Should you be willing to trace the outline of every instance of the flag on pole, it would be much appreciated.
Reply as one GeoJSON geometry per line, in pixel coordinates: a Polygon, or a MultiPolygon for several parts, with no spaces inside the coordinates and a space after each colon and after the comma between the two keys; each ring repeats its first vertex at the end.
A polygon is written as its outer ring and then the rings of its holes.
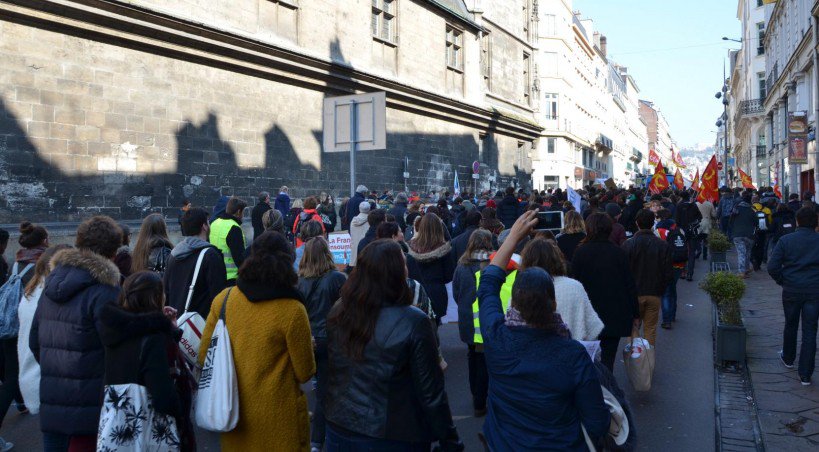
{"type": "Polygon", "coordinates": [[[737,168],[739,172],[741,182],[744,188],[749,189],[756,189],[756,188],[752,182],[752,178],[747,174],[740,168],[737,168]]]}
{"type": "Polygon", "coordinates": [[[457,198],[458,195],[459,197],[461,192],[460,187],[458,175],[458,171],[456,169],[455,173],[454,182],[454,194],[457,198]]]}
{"type": "Polygon", "coordinates": [[[686,168],[687,166],[684,162],[680,153],[678,151],[675,155],[673,149],[672,148],[672,158],[674,162],[675,165],[679,168],[686,168]]]}
{"type": "Polygon", "coordinates": [[[679,168],[677,168],[674,177],[674,182],[675,186],[678,190],[682,190],[685,188],[684,184],[684,180],[682,175],[680,172],[679,168]]]}
{"type": "Polygon", "coordinates": [[[581,206],[582,200],[580,194],[571,187],[567,187],[567,198],[574,208],[577,213],[582,213],[581,206]]]}
{"type": "Polygon", "coordinates": [[[715,203],[719,198],[718,185],[718,172],[716,156],[714,154],[702,174],[702,178],[700,182],[700,191],[696,201],[700,202],[704,202],[707,200],[715,203]]]}
{"type": "Polygon", "coordinates": [[[658,160],[654,175],[651,180],[649,184],[649,190],[653,193],[660,193],[665,189],[669,188],[669,183],[662,163],[658,160]]]}
{"type": "Polygon", "coordinates": [[[660,158],[658,154],[652,149],[649,151],[648,162],[649,164],[656,167],[660,162],[660,158]]]}
{"type": "Polygon", "coordinates": [[[699,169],[697,168],[695,177],[693,179],[691,188],[695,191],[699,191],[700,180],[699,169]]]}

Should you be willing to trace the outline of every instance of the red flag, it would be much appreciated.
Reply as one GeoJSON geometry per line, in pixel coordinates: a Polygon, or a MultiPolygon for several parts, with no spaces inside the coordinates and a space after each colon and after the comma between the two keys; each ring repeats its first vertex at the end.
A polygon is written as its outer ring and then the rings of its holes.
{"type": "Polygon", "coordinates": [[[674,162],[675,165],[679,168],[685,168],[687,167],[682,158],[680,153],[679,152],[675,154],[674,154],[672,149],[672,158],[674,162]]]}
{"type": "Polygon", "coordinates": [[[648,162],[649,164],[656,167],[660,162],[660,158],[658,154],[652,149],[649,151],[648,162]]]}
{"type": "Polygon", "coordinates": [[[651,180],[649,184],[649,190],[653,193],[660,193],[669,187],[669,183],[662,163],[658,160],[654,175],[651,180]]]}
{"type": "Polygon", "coordinates": [[[682,190],[685,188],[684,184],[684,180],[682,175],[680,172],[679,167],[676,171],[674,178],[674,182],[675,186],[678,190],[682,190]]]}
{"type": "Polygon", "coordinates": [[[696,174],[692,182],[692,184],[691,188],[695,191],[699,191],[700,179],[699,173],[699,169],[697,168],[696,174]]]}
{"type": "Polygon", "coordinates": [[[774,185],[773,189],[774,193],[778,198],[782,199],[782,196],[780,188],[778,184],[778,183],[774,185]]]}
{"type": "Polygon", "coordinates": [[[756,189],[752,182],[752,178],[747,174],[739,168],[737,168],[739,172],[741,182],[744,188],[749,189],[756,189]]]}
{"type": "Polygon", "coordinates": [[[718,187],[718,173],[716,157],[714,154],[702,174],[702,178],[700,182],[700,191],[697,200],[699,202],[703,202],[707,200],[715,203],[719,198],[718,187]]]}

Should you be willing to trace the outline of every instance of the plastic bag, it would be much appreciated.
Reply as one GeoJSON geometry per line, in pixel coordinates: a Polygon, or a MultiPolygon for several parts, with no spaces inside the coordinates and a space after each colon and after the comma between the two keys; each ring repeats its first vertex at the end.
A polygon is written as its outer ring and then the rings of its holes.
{"type": "Polygon", "coordinates": [[[627,344],[623,351],[623,356],[626,373],[635,391],[650,391],[655,364],[655,350],[646,339],[640,337],[632,338],[631,343],[627,344]]]}

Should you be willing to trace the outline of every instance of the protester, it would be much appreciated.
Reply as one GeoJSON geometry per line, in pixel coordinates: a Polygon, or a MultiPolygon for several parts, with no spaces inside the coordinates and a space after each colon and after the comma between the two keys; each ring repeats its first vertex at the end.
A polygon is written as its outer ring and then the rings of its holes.
{"type": "Polygon", "coordinates": [[[609,215],[613,221],[610,239],[615,245],[620,246],[627,240],[627,236],[625,227],[619,223],[622,213],[621,208],[615,203],[608,203],[605,207],[605,213],[609,215]]]}
{"type": "Polygon", "coordinates": [[[453,296],[458,306],[458,324],[460,340],[468,346],[468,371],[470,391],[472,395],[473,407],[475,417],[482,417],[487,413],[486,404],[488,389],[488,373],[484,356],[482,344],[476,344],[474,338],[475,330],[472,312],[472,307],[477,298],[477,275],[490,263],[490,256],[494,251],[492,232],[480,228],[471,234],[466,250],[461,256],[454,273],[452,285],[453,296]]]}
{"type": "Polygon", "coordinates": [[[209,221],[212,223],[221,215],[225,213],[227,205],[231,197],[228,195],[232,192],[227,188],[222,188],[220,191],[220,196],[215,204],[209,221]]]}
{"type": "Polygon", "coordinates": [[[487,203],[487,207],[482,210],[481,213],[482,218],[480,224],[480,228],[485,229],[491,232],[496,239],[499,234],[504,230],[504,225],[497,218],[497,212],[494,207],[490,207],[487,203]]]}
{"type": "Polygon", "coordinates": [[[526,244],[521,255],[521,268],[525,270],[529,268],[540,268],[544,270],[552,277],[555,291],[556,312],[559,314],[571,333],[571,338],[580,341],[595,341],[605,326],[594,309],[582,284],[575,280],[567,277],[567,266],[562,253],[554,241],[541,238],[536,238],[526,244]]]}
{"type": "Polygon", "coordinates": [[[70,446],[74,451],[94,451],[102,400],[104,356],[100,335],[100,314],[104,306],[115,302],[120,291],[120,273],[112,260],[122,240],[122,231],[110,217],[96,216],[83,222],[77,229],[75,244],[76,248],[59,251],[52,258],[53,270],[46,281],[31,328],[30,348],[41,367],[40,400],[40,423],[43,434],[43,448],[48,451],[66,451],[70,446]]]}
{"type": "Polygon", "coordinates": [[[106,304],[100,312],[99,322],[102,326],[100,336],[105,349],[104,398],[97,443],[97,450],[121,450],[129,448],[136,450],[196,450],[190,414],[194,382],[180,353],[177,343],[178,331],[175,326],[176,310],[169,308],[163,313],[164,299],[161,276],[154,272],[144,271],[132,274],[125,281],[117,303],[106,304]],[[171,375],[184,375],[185,390],[180,394],[171,375]],[[129,407],[141,415],[131,416],[121,408],[129,407]]]}
{"type": "Polygon", "coordinates": [[[375,240],[377,229],[382,223],[386,221],[386,211],[382,209],[371,209],[367,216],[368,228],[363,237],[359,242],[357,246],[357,254],[360,254],[364,247],[375,240]]]}
{"type": "Polygon", "coordinates": [[[773,220],[771,228],[769,232],[771,239],[771,251],[775,248],[777,244],[782,237],[796,231],[796,223],[795,212],[790,209],[786,204],[779,204],[776,211],[773,214],[773,220]]]}
{"type": "Polygon", "coordinates": [[[455,259],[459,260],[466,250],[472,233],[477,230],[482,219],[481,213],[474,209],[465,213],[463,225],[465,229],[460,234],[452,239],[451,244],[455,259]]]}
{"type": "Polygon", "coordinates": [[[298,278],[293,269],[294,254],[291,245],[284,236],[273,232],[266,232],[254,240],[251,253],[239,269],[236,287],[226,289],[214,298],[203,334],[199,354],[200,366],[204,360],[216,324],[225,303],[225,324],[230,337],[239,395],[239,419],[235,430],[221,434],[221,449],[227,451],[273,450],[310,450],[307,401],[299,386],[309,380],[316,370],[308,317],[297,287],[298,278]]]}
{"type": "Polygon", "coordinates": [[[359,244],[367,233],[370,227],[367,218],[370,212],[370,206],[368,202],[362,201],[359,207],[359,213],[353,218],[349,225],[349,230],[351,238],[351,253],[349,267],[355,267],[357,258],[359,244]]]}
{"type": "Polygon", "coordinates": [[[207,222],[207,213],[202,208],[192,208],[181,217],[181,230],[184,237],[173,249],[163,279],[164,292],[166,299],[165,304],[177,310],[180,316],[186,311],[186,304],[191,284],[194,286],[188,311],[196,312],[205,319],[210,311],[210,305],[215,296],[224,289],[226,282],[226,268],[222,254],[214,245],[208,242],[211,226],[207,222]],[[199,257],[204,252],[196,281],[193,279],[199,257]]]}
{"type": "Polygon", "coordinates": [[[291,199],[289,195],[289,188],[286,186],[282,186],[275,200],[274,205],[274,209],[281,213],[282,218],[286,218],[290,212],[291,206],[291,199]]]}
{"type": "Polygon", "coordinates": [[[759,196],[752,196],[752,207],[757,219],[756,229],[754,233],[754,243],[751,252],[751,261],[755,271],[760,271],[762,263],[767,262],[767,246],[769,230],[772,226],[773,219],[772,214],[772,210],[764,204],[759,201],[759,196]]]}
{"type": "Polygon", "coordinates": [[[706,199],[701,202],[698,198],[696,203],[702,217],[699,228],[699,234],[697,240],[697,244],[701,247],[701,251],[697,250],[696,258],[701,254],[704,260],[708,260],[708,237],[710,234],[715,222],[719,219],[717,212],[713,204],[710,200],[706,199]]]}
{"type": "Polygon", "coordinates": [[[667,285],[661,301],[662,309],[662,321],[661,326],[665,329],[673,329],[673,324],[676,320],[677,302],[677,283],[685,270],[686,265],[689,254],[687,244],[685,240],[685,232],[677,226],[676,222],[672,219],[672,212],[664,208],[657,211],[656,218],[657,221],[654,227],[654,231],[655,235],[667,243],[671,249],[672,253],[672,277],[667,285]]]}
{"type": "Polygon", "coordinates": [[[802,208],[802,204],[799,199],[799,194],[795,193],[791,193],[789,196],[789,201],[788,199],[787,205],[793,212],[795,214],[802,208]]]}
{"type": "Polygon", "coordinates": [[[657,237],[652,230],[656,216],[648,210],[639,210],[635,220],[639,229],[636,234],[622,245],[630,264],[630,268],[636,284],[639,308],[639,313],[643,328],[643,336],[652,346],[656,346],[656,330],[661,308],[662,297],[674,276],[672,254],[672,249],[665,241],[657,237]]]}
{"type": "Polygon", "coordinates": [[[726,187],[720,190],[720,197],[717,208],[717,213],[720,220],[720,228],[725,235],[730,239],[733,239],[732,228],[732,220],[734,208],[739,201],[738,196],[726,187]]]}
{"type": "Polygon", "coordinates": [[[752,271],[751,252],[753,245],[753,239],[757,224],[757,220],[756,215],[750,203],[751,199],[750,195],[745,194],[738,203],[735,204],[731,214],[730,226],[737,253],[737,267],[738,271],[742,277],[747,278],[752,271]]]}
{"type": "Polygon", "coordinates": [[[395,220],[401,229],[402,233],[406,231],[407,227],[408,205],[408,199],[405,193],[401,192],[396,195],[395,202],[393,208],[389,210],[389,214],[394,216],[395,220]]]}
{"type": "Polygon", "coordinates": [[[515,195],[515,191],[513,187],[507,187],[504,198],[498,203],[497,210],[497,217],[503,224],[505,228],[510,228],[521,214],[522,212],[520,205],[515,195]]]}
{"type": "Polygon", "coordinates": [[[306,226],[309,221],[314,221],[321,225],[322,235],[326,232],[324,224],[321,217],[316,210],[318,206],[318,200],[314,197],[310,196],[304,200],[304,208],[297,218],[293,225],[292,232],[296,238],[296,248],[303,246],[304,241],[301,237],[302,233],[302,229],[306,226]]]}
{"type": "Polygon", "coordinates": [[[802,385],[810,385],[815,366],[817,323],[819,319],[819,235],[816,231],[817,225],[817,214],[812,208],[801,208],[796,214],[797,231],[780,238],[768,262],[767,271],[777,284],[783,287],[782,297],[785,320],[785,326],[783,336],[783,348],[779,356],[786,368],[793,368],[796,356],[797,332],[801,316],[802,332],[801,347],[799,355],[798,374],[802,385]]]}
{"type": "Polygon", "coordinates": [[[251,212],[251,221],[254,233],[253,238],[257,237],[263,233],[265,229],[262,223],[262,216],[268,211],[272,209],[270,205],[270,194],[265,191],[259,192],[258,202],[251,212]]]}
{"type": "Polygon", "coordinates": [[[317,212],[321,217],[327,233],[335,231],[337,225],[338,217],[335,204],[332,197],[326,193],[322,192],[319,198],[320,203],[317,208],[317,212]]]}
{"type": "Polygon", "coordinates": [[[313,338],[316,367],[316,402],[313,411],[311,431],[311,448],[316,451],[321,451],[325,438],[325,421],[323,407],[327,388],[328,368],[327,335],[326,328],[327,316],[334,303],[339,299],[341,288],[346,281],[346,277],[343,273],[336,271],[333,256],[325,239],[320,236],[307,242],[304,246],[304,253],[298,271],[298,289],[302,295],[309,319],[311,332],[313,338]]]}
{"type": "Polygon", "coordinates": [[[406,227],[404,230],[405,236],[409,239],[411,238],[411,234],[408,232],[414,232],[414,228],[412,231],[410,229],[414,226],[416,219],[420,217],[423,214],[422,209],[423,205],[421,201],[414,201],[408,208],[406,216],[406,227]]]}
{"type": "Polygon", "coordinates": [[[166,223],[161,214],[150,214],[143,221],[135,244],[132,258],[131,273],[148,270],[163,274],[165,270],[173,247],[168,236],[166,223]]]}
{"type": "MultiPolygon", "coordinates": [[[[130,227],[122,223],[119,223],[119,227],[123,231],[122,238],[122,242],[120,247],[117,251],[114,262],[119,269],[123,279],[130,275],[133,262],[130,247],[130,238],[131,234],[130,227]]],[[[181,218],[184,213],[183,212],[179,220],[181,225],[181,218]]]]}
{"type": "Polygon", "coordinates": [[[7,278],[8,272],[8,265],[5,259],[5,252],[8,244],[9,238],[9,232],[3,229],[0,229],[0,285],[5,283],[7,278]]]}
{"type": "Polygon", "coordinates": [[[636,225],[636,215],[643,207],[643,203],[641,199],[638,199],[638,195],[632,194],[627,197],[627,204],[622,213],[618,221],[625,229],[629,238],[636,233],[638,229],[636,225]]]}
{"type": "Polygon", "coordinates": [[[301,245],[295,249],[294,271],[298,272],[299,268],[304,252],[306,243],[317,237],[324,237],[324,232],[322,223],[320,221],[310,220],[304,224],[300,231],[299,239],[301,243],[301,245]]]}
{"type": "Polygon", "coordinates": [[[217,220],[210,224],[209,242],[221,251],[226,270],[227,286],[235,285],[238,271],[245,259],[246,240],[241,226],[244,209],[248,206],[243,200],[234,197],[228,201],[225,213],[219,216],[217,220]]]}
{"type": "Polygon", "coordinates": [[[599,337],[603,364],[612,372],[619,345],[620,338],[630,336],[633,328],[639,328],[639,307],[635,283],[626,254],[622,249],[609,240],[612,229],[612,220],[608,215],[598,212],[590,214],[586,222],[587,237],[581,245],[575,250],[571,266],[572,276],[583,285],[595,310],[604,324],[604,328],[599,337]]]}
{"type": "Polygon", "coordinates": [[[574,252],[578,246],[586,237],[585,228],[585,224],[580,214],[574,211],[569,211],[564,216],[564,227],[561,232],[556,238],[556,243],[563,254],[567,263],[571,262],[573,258],[574,252]]]}
{"type": "MultiPolygon", "coordinates": [[[[501,308],[500,291],[507,276],[505,269],[519,240],[527,236],[537,222],[535,212],[527,212],[515,223],[509,236],[482,275],[479,289],[480,315],[487,365],[492,383],[489,388],[489,411],[483,430],[488,448],[492,450],[586,450],[583,428],[594,441],[604,436],[609,429],[610,417],[592,361],[582,345],[570,339],[559,314],[555,312],[555,292],[551,278],[542,268],[529,268],[519,272],[513,287],[511,305],[505,316],[501,308]]],[[[611,224],[604,239],[612,247],[616,247],[608,241],[611,224]]]]}
{"type": "Polygon", "coordinates": [[[432,442],[439,442],[443,450],[464,450],[453,423],[445,390],[444,376],[438,363],[438,352],[433,328],[426,315],[412,306],[412,292],[407,284],[404,257],[398,244],[390,240],[378,240],[363,249],[356,266],[341,292],[341,299],[331,311],[328,323],[329,376],[325,407],[327,423],[327,452],[353,450],[391,450],[402,451],[429,450],[432,442]]]}
{"type": "Polygon", "coordinates": [[[696,261],[696,252],[699,247],[699,229],[703,217],[699,209],[695,203],[691,201],[689,192],[683,191],[681,194],[681,200],[677,206],[675,213],[675,221],[678,227],[684,232],[688,254],[685,275],[688,282],[693,281],[693,277],[696,261]]]}
{"type": "Polygon", "coordinates": [[[362,185],[358,185],[355,192],[347,203],[346,215],[342,221],[342,230],[349,230],[352,219],[359,215],[361,203],[366,201],[365,196],[368,192],[367,186],[362,185]]]}
{"type": "Polygon", "coordinates": [[[452,247],[445,239],[444,226],[440,219],[434,213],[427,213],[421,219],[415,235],[408,245],[410,249],[407,264],[408,273],[409,277],[420,282],[429,296],[432,303],[432,307],[440,325],[440,319],[446,315],[448,302],[448,296],[446,285],[452,281],[456,265],[456,260],[451,252],[452,247]]]}

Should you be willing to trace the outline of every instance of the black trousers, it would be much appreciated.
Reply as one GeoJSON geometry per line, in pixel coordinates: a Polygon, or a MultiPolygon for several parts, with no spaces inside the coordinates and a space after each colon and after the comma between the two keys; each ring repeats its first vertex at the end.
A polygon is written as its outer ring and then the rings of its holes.
{"type": "Polygon", "coordinates": [[[17,345],[18,337],[0,340],[0,353],[2,353],[3,365],[3,383],[0,387],[0,425],[11,404],[15,400],[22,401],[19,388],[19,367],[17,351],[17,345]]]}
{"type": "Polygon", "coordinates": [[[316,338],[316,347],[314,353],[316,364],[316,401],[312,419],[311,438],[311,443],[316,444],[324,444],[326,433],[326,421],[323,409],[323,404],[327,391],[327,385],[329,361],[327,342],[327,338],[316,338]]]}
{"type": "Polygon", "coordinates": [[[481,351],[476,351],[476,344],[468,344],[468,366],[470,390],[473,398],[473,409],[480,410],[486,409],[486,405],[488,392],[488,383],[489,377],[484,353],[481,351]]]}
{"type": "Polygon", "coordinates": [[[759,269],[762,263],[767,261],[767,255],[766,251],[767,245],[767,232],[763,231],[757,231],[755,234],[755,241],[751,251],[751,261],[755,269],[759,269]]]}
{"type": "Polygon", "coordinates": [[[600,336],[601,355],[601,362],[612,372],[618,352],[619,347],[620,337],[601,337],[600,336]]]}

